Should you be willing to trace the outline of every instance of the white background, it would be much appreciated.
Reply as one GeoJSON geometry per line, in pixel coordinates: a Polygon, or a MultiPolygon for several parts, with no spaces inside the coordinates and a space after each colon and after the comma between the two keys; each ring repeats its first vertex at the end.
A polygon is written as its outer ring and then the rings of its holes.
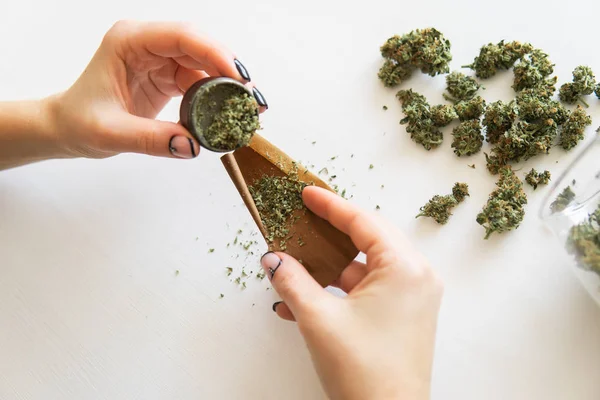
{"type": "MultiPolygon", "coordinates": [[[[590,64],[600,76],[598,33],[599,2],[477,1],[269,1],[40,1],[20,0],[0,4],[0,97],[5,100],[41,97],[67,88],[84,68],[107,29],[118,19],[189,20],[236,51],[270,104],[270,110],[263,116],[264,135],[294,157],[331,170],[355,203],[372,210],[379,203],[381,212],[409,234],[445,280],[446,292],[440,317],[433,385],[433,399],[563,399],[596,400],[600,398],[600,311],[569,270],[567,257],[536,215],[546,188],[530,193],[526,218],[519,230],[483,241],[484,230],[473,221],[495,183],[484,167],[483,154],[460,160],[451,152],[448,128],[444,146],[429,153],[413,143],[398,122],[402,116],[393,91],[384,89],[375,76],[382,61],[377,49],[390,35],[434,25],[453,42],[453,69],[471,61],[482,44],[503,39],[528,41],[550,53],[561,81],[570,80],[570,71],[579,64],[590,64]],[[468,181],[473,195],[457,208],[447,227],[414,217],[419,207],[434,194],[448,192],[455,181],[468,181]]],[[[267,283],[251,279],[243,292],[225,276],[225,265],[240,271],[245,257],[225,248],[240,227],[249,233],[253,224],[216,156],[205,151],[197,160],[183,161],[124,155],[101,161],[85,160],[52,161],[0,173],[0,399],[320,399],[324,397],[296,326],[276,319],[270,305],[278,299],[267,283]]],[[[432,103],[440,103],[445,78],[416,75],[406,86],[423,92],[432,103]]],[[[555,148],[549,156],[530,160],[523,168],[548,167],[556,177],[574,156],[555,148]]],[[[511,72],[486,83],[486,100],[511,99],[511,72]]],[[[600,125],[600,101],[590,97],[594,128],[600,125]]],[[[178,116],[178,98],[160,116],[176,122],[178,116]]]]}

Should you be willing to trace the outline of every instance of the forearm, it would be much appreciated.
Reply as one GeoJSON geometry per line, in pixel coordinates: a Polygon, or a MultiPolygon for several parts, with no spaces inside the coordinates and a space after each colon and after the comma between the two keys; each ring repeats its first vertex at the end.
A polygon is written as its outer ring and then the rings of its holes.
{"type": "Polygon", "coordinates": [[[53,97],[44,100],[12,102],[0,102],[0,170],[6,169],[38,161],[54,158],[67,157],[61,146],[61,142],[58,136],[55,121],[55,107],[53,97]]]}

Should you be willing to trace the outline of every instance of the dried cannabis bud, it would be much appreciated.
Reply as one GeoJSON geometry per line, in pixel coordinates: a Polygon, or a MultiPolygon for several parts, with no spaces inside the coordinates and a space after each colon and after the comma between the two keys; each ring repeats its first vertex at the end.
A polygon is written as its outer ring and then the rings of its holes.
{"type": "Polygon", "coordinates": [[[415,217],[418,218],[424,216],[433,218],[438,224],[446,224],[451,215],[451,210],[457,205],[463,201],[466,196],[469,196],[468,185],[465,183],[455,183],[455,184],[452,190],[453,194],[442,196],[436,195],[429,200],[425,205],[420,208],[420,213],[415,217]]]}
{"type": "Polygon", "coordinates": [[[455,109],[460,121],[464,121],[469,120],[478,119],[484,114],[486,107],[486,102],[481,96],[477,96],[470,100],[460,102],[455,105],[455,109]]]}
{"type": "Polygon", "coordinates": [[[464,183],[462,183],[456,182],[452,190],[452,194],[457,201],[459,203],[460,203],[468,196],[470,196],[468,188],[468,184],[464,183]]]}
{"type": "Polygon", "coordinates": [[[584,138],[584,132],[587,126],[591,125],[592,121],[590,116],[587,115],[581,106],[577,106],[576,110],[572,112],[562,128],[559,143],[561,147],[566,150],[570,150],[578,144],[578,142],[584,138]]]}
{"type": "Polygon", "coordinates": [[[515,175],[511,168],[502,168],[500,178],[496,184],[497,189],[491,193],[487,202],[483,209],[477,216],[476,221],[486,229],[485,239],[488,239],[491,234],[495,232],[499,233],[516,229],[522,221],[524,217],[524,211],[523,207],[527,202],[527,198],[523,190],[523,185],[519,178],[515,175]]]}
{"type": "Polygon", "coordinates": [[[246,93],[241,95],[237,94],[231,96],[225,100],[221,109],[214,117],[212,122],[203,135],[207,141],[212,147],[224,150],[232,150],[247,145],[254,134],[260,127],[257,111],[258,110],[256,101],[246,93]]]}
{"type": "Polygon", "coordinates": [[[481,87],[476,80],[460,72],[455,71],[446,76],[446,81],[448,94],[444,94],[444,98],[455,103],[466,100],[472,99],[481,87]]]}
{"type": "Polygon", "coordinates": [[[486,128],[486,138],[488,142],[493,144],[497,143],[500,137],[509,130],[517,118],[516,102],[512,101],[510,103],[506,104],[501,101],[493,102],[488,106],[483,120],[483,124],[486,128]]]}
{"type": "Polygon", "coordinates": [[[589,95],[593,93],[595,89],[596,83],[595,77],[591,68],[584,66],[577,66],[573,72],[573,83],[566,83],[561,86],[559,94],[560,100],[569,104],[574,104],[578,101],[581,101],[584,105],[588,106],[586,102],[582,98],[582,96],[589,95]]]}
{"type": "Polygon", "coordinates": [[[561,212],[566,209],[569,204],[575,199],[576,195],[573,191],[570,186],[567,186],[557,197],[550,205],[551,212],[554,213],[561,212]]]}
{"type": "Polygon", "coordinates": [[[520,118],[528,122],[539,122],[545,119],[553,119],[557,125],[561,125],[568,119],[569,111],[558,102],[550,99],[551,95],[547,97],[548,91],[538,88],[532,89],[525,89],[517,95],[518,114],[520,118]]]}
{"type": "Polygon", "coordinates": [[[534,50],[522,57],[519,62],[514,66],[514,82],[513,87],[515,91],[520,91],[527,88],[533,88],[541,85],[545,85],[544,81],[554,72],[554,66],[549,59],[547,54],[538,49],[534,49],[534,50]]]}
{"type": "Polygon", "coordinates": [[[574,255],[579,266],[584,269],[594,272],[600,276],[600,204],[595,212],[589,215],[587,219],[581,223],[572,227],[569,232],[566,243],[566,248],[569,253],[574,255]]]}
{"type": "Polygon", "coordinates": [[[248,187],[260,215],[263,224],[267,232],[267,241],[272,242],[275,238],[285,239],[289,233],[290,227],[292,224],[292,216],[295,211],[305,209],[302,199],[301,192],[308,184],[298,181],[296,174],[291,174],[287,176],[264,176],[248,187]]]}
{"type": "Polygon", "coordinates": [[[452,134],[454,138],[451,147],[454,148],[454,153],[459,156],[468,156],[476,153],[480,151],[482,146],[484,137],[481,133],[482,128],[480,122],[476,119],[462,122],[454,128],[452,134]]]}
{"type": "Polygon", "coordinates": [[[451,105],[436,105],[430,108],[432,123],[437,127],[444,127],[451,123],[453,120],[459,118],[453,106],[451,105]]]}
{"type": "Polygon", "coordinates": [[[378,75],[385,85],[391,87],[396,85],[407,79],[415,68],[431,76],[449,72],[448,64],[452,59],[450,51],[451,47],[450,42],[444,38],[443,34],[434,28],[427,28],[415,30],[401,36],[396,35],[388,39],[380,49],[382,56],[386,59],[378,75]]]}
{"type": "Polygon", "coordinates": [[[507,70],[513,66],[517,60],[534,49],[530,44],[522,44],[516,41],[505,43],[501,41],[497,44],[490,43],[482,47],[479,54],[471,65],[463,66],[463,68],[469,68],[475,71],[477,77],[484,79],[490,78],[496,74],[499,69],[507,70]]]}
{"type": "Polygon", "coordinates": [[[408,90],[400,90],[396,96],[401,102],[405,118],[400,121],[401,124],[407,124],[406,131],[411,134],[411,138],[417,143],[422,145],[426,150],[430,150],[439,146],[443,140],[443,134],[436,126],[433,121],[429,104],[424,96],[410,89],[408,90]]]}
{"type": "Polygon", "coordinates": [[[546,170],[542,172],[538,172],[534,169],[530,169],[532,170],[526,175],[525,180],[528,184],[532,186],[535,191],[540,184],[546,185],[549,183],[551,176],[550,172],[546,170]]]}
{"type": "Polygon", "coordinates": [[[450,216],[452,215],[450,211],[455,207],[458,203],[457,199],[452,195],[446,195],[444,196],[436,195],[428,201],[424,206],[420,208],[420,213],[415,217],[417,218],[422,216],[429,217],[433,218],[436,222],[443,225],[446,224],[450,216]]]}

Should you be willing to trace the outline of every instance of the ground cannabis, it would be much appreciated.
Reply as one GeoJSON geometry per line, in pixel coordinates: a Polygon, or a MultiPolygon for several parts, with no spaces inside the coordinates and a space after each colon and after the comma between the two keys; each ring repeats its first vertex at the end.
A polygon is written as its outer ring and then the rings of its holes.
{"type": "Polygon", "coordinates": [[[470,65],[463,66],[463,68],[469,68],[475,71],[477,77],[484,79],[490,78],[496,74],[498,70],[506,70],[512,67],[517,60],[533,50],[533,46],[527,43],[523,44],[516,41],[505,43],[502,41],[496,44],[490,43],[482,47],[479,54],[470,65]]]}
{"type": "Polygon", "coordinates": [[[454,153],[459,156],[467,156],[475,154],[481,150],[484,138],[481,132],[482,128],[479,120],[477,119],[462,122],[452,130],[452,134],[454,139],[450,147],[454,148],[454,153]]]}
{"type": "Polygon", "coordinates": [[[413,70],[418,69],[422,72],[431,76],[449,72],[448,64],[452,59],[450,51],[451,47],[450,42],[444,38],[443,34],[434,28],[428,28],[415,30],[401,36],[396,35],[390,38],[381,46],[380,50],[385,62],[379,71],[378,76],[387,87],[394,87],[411,76],[413,70]]]}
{"type": "Polygon", "coordinates": [[[576,195],[573,191],[570,186],[567,186],[557,197],[550,205],[550,209],[552,213],[563,212],[574,199],[575,199],[576,195]]]}
{"type": "Polygon", "coordinates": [[[435,105],[430,108],[431,118],[434,126],[439,127],[444,127],[450,124],[454,120],[458,118],[458,116],[453,106],[451,105],[435,105]]]}
{"type": "Polygon", "coordinates": [[[577,263],[581,268],[594,272],[600,276],[600,204],[593,213],[588,215],[587,219],[581,223],[571,227],[566,242],[566,248],[569,253],[575,256],[577,263]]]}
{"type": "Polygon", "coordinates": [[[584,66],[577,66],[573,72],[573,83],[566,83],[561,86],[559,93],[560,100],[569,104],[574,104],[578,101],[581,101],[584,105],[588,106],[586,102],[581,97],[592,94],[596,87],[596,82],[594,74],[590,67],[584,66]]]}
{"type": "Polygon", "coordinates": [[[436,126],[433,121],[429,104],[424,96],[410,89],[408,90],[401,90],[395,95],[401,102],[405,118],[400,121],[401,124],[407,124],[406,131],[411,134],[411,139],[417,143],[422,145],[426,150],[430,150],[439,146],[443,141],[443,134],[436,126]]]}
{"type": "Polygon", "coordinates": [[[483,124],[486,128],[486,139],[489,143],[494,144],[498,142],[499,138],[503,135],[510,129],[517,118],[517,111],[516,102],[512,101],[507,104],[501,101],[497,101],[490,104],[487,108],[483,120],[483,124]]]}
{"type": "Polygon", "coordinates": [[[213,120],[204,133],[204,136],[209,145],[215,148],[223,150],[233,150],[247,145],[256,131],[260,128],[259,120],[257,112],[258,107],[255,99],[245,93],[243,94],[234,94],[225,100],[220,111],[214,115],[213,120]]]}
{"type": "Polygon", "coordinates": [[[460,72],[455,71],[446,76],[447,93],[443,95],[445,99],[456,103],[463,101],[472,99],[481,87],[481,85],[474,79],[460,72]]]}
{"type": "Polygon", "coordinates": [[[540,184],[546,185],[549,183],[551,176],[550,172],[546,170],[542,172],[539,172],[532,168],[530,172],[526,174],[525,180],[529,185],[533,187],[535,191],[540,184]]]}
{"type": "Polygon", "coordinates": [[[510,168],[505,168],[500,171],[500,177],[496,185],[498,188],[491,193],[487,202],[483,209],[477,216],[476,221],[485,228],[486,232],[485,239],[489,238],[491,234],[495,232],[500,233],[518,228],[524,217],[524,210],[523,206],[527,203],[527,198],[521,181],[510,168]]]}
{"type": "Polygon", "coordinates": [[[480,95],[469,100],[461,101],[455,105],[455,110],[460,120],[460,121],[464,121],[478,119],[485,113],[486,107],[486,102],[480,95]]]}
{"type": "Polygon", "coordinates": [[[584,132],[587,126],[591,125],[592,121],[590,116],[588,116],[583,108],[578,105],[576,109],[570,115],[562,127],[559,143],[562,148],[566,150],[569,150],[576,146],[580,140],[584,139],[584,132]]]}
{"type": "Polygon", "coordinates": [[[457,205],[464,200],[465,197],[469,196],[468,187],[467,183],[455,183],[455,184],[452,190],[452,194],[443,196],[439,195],[433,196],[425,205],[420,208],[420,213],[414,218],[418,218],[423,216],[432,218],[439,224],[443,225],[447,223],[450,216],[452,215],[451,210],[457,205]]]}

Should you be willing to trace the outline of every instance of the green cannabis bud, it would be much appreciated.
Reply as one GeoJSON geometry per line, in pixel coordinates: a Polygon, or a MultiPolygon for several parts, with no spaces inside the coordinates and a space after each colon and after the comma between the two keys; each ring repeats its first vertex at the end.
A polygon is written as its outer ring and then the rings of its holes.
{"type": "Polygon", "coordinates": [[[444,196],[436,195],[428,201],[424,206],[420,208],[420,213],[415,217],[418,218],[422,216],[429,217],[433,218],[436,222],[443,225],[446,224],[450,216],[452,215],[450,211],[455,207],[458,203],[457,199],[452,195],[446,195],[444,196]]]}
{"type": "Polygon", "coordinates": [[[558,126],[564,123],[568,117],[569,111],[557,101],[552,100],[548,97],[544,97],[538,93],[536,89],[526,89],[518,93],[516,101],[518,108],[518,114],[520,118],[528,122],[538,122],[545,119],[553,119],[558,126]]]}
{"type": "Polygon", "coordinates": [[[527,203],[527,198],[520,180],[510,168],[505,168],[500,171],[501,175],[496,185],[498,188],[491,193],[487,202],[483,209],[477,216],[476,221],[485,228],[486,232],[485,239],[489,238],[491,234],[495,232],[499,233],[512,230],[518,228],[524,217],[524,210],[523,206],[527,203]]]}
{"type": "Polygon", "coordinates": [[[443,134],[436,126],[432,118],[430,106],[424,96],[411,90],[400,90],[396,96],[401,102],[405,118],[400,121],[401,124],[407,124],[406,131],[411,134],[411,139],[417,143],[422,145],[426,150],[430,150],[439,146],[443,141],[443,134]]]}
{"type": "Polygon", "coordinates": [[[574,199],[575,199],[576,195],[573,191],[570,186],[567,186],[557,197],[550,205],[550,209],[552,213],[563,212],[574,199]]]}
{"type": "Polygon", "coordinates": [[[566,83],[561,86],[559,93],[560,100],[569,104],[574,104],[578,101],[581,101],[584,105],[588,106],[582,98],[582,96],[589,95],[594,92],[596,85],[595,77],[590,67],[584,66],[577,66],[573,72],[573,83],[566,83]]]}
{"type": "Polygon", "coordinates": [[[522,58],[526,54],[533,50],[532,44],[522,44],[516,41],[505,43],[501,41],[496,44],[490,43],[482,47],[479,54],[470,65],[464,66],[464,68],[469,68],[475,71],[477,77],[484,79],[490,78],[496,74],[498,70],[506,70],[512,67],[518,59],[522,58]]]}
{"type": "Polygon", "coordinates": [[[588,116],[583,108],[578,105],[576,109],[570,115],[566,122],[563,124],[559,142],[560,146],[565,150],[569,150],[576,146],[580,140],[584,138],[584,133],[587,126],[591,125],[592,121],[590,116],[588,116]]]}
{"type": "Polygon", "coordinates": [[[481,96],[477,96],[470,100],[460,102],[455,105],[455,109],[460,121],[464,121],[478,119],[484,114],[486,107],[486,102],[481,96]]]}
{"type": "Polygon", "coordinates": [[[527,88],[533,88],[542,85],[546,85],[545,81],[554,71],[554,66],[549,59],[547,54],[538,49],[534,49],[531,53],[526,54],[514,67],[514,80],[513,89],[516,91],[520,91],[527,88]]]}
{"type": "Polygon", "coordinates": [[[453,186],[452,193],[452,194],[457,201],[459,203],[460,203],[468,196],[470,196],[468,188],[468,184],[464,183],[460,183],[458,182],[453,186]]]}
{"type": "Polygon", "coordinates": [[[454,108],[452,105],[436,105],[430,108],[431,113],[431,117],[433,124],[437,127],[445,127],[458,117],[454,108]]]}
{"type": "Polygon", "coordinates": [[[550,172],[546,170],[542,172],[539,172],[534,169],[530,169],[532,170],[526,175],[525,180],[535,191],[540,184],[546,185],[549,183],[551,176],[550,172]]]}
{"type": "Polygon", "coordinates": [[[600,204],[593,213],[588,215],[588,218],[579,224],[571,227],[566,242],[566,248],[568,252],[574,256],[579,267],[593,272],[600,276],[600,204]]]}
{"type": "Polygon", "coordinates": [[[448,94],[444,94],[444,98],[455,103],[466,100],[472,99],[481,87],[476,80],[460,72],[455,71],[446,76],[446,81],[448,94]]]}
{"type": "Polygon", "coordinates": [[[221,109],[214,117],[212,122],[206,130],[204,136],[209,144],[215,148],[226,150],[232,150],[247,145],[257,130],[260,129],[260,125],[257,113],[257,104],[255,100],[245,93],[231,96],[225,100],[221,109]]]}
{"type": "Polygon", "coordinates": [[[450,42],[444,38],[443,34],[434,28],[427,28],[415,30],[401,36],[396,35],[388,39],[380,48],[381,54],[386,60],[380,70],[378,75],[385,85],[391,87],[396,85],[407,79],[415,68],[431,76],[449,72],[448,64],[452,59],[450,51],[451,47],[450,42]]]}
{"type": "Polygon", "coordinates": [[[476,119],[462,122],[452,130],[452,134],[454,138],[451,147],[454,148],[454,153],[459,156],[467,156],[475,154],[481,150],[484,138],[481,132],[482,128],[479,120],[476,119]]]}
{"type": "Polygon", "coordinates": [[[486,139],[489,143],[494,144],[498,142],[499,138],[503,135],[510,129],[517,118],[517,114],[516,103],[513,101],[507,104],[501,101],[497,101],[492,103],[487,107],[483,121],[483,124],[486,128],[486,139]]]}

